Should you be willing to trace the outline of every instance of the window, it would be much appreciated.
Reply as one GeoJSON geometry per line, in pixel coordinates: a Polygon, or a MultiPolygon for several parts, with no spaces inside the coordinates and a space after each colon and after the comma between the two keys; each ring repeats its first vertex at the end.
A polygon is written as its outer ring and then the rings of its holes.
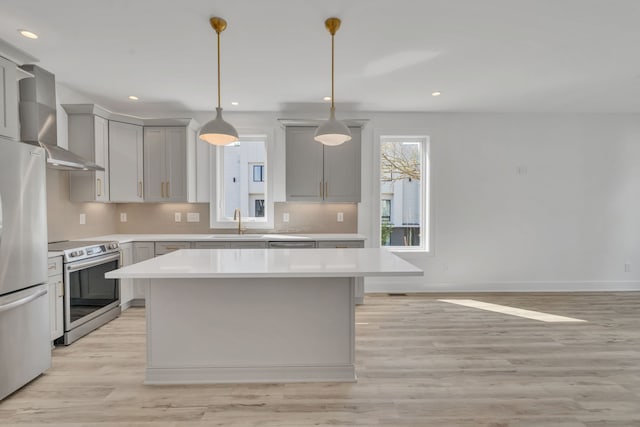
{"type": "Polygon", "coordinates": [[[401,250],[428,250],[428,208],[427,185],[428,173],[428,138],[423,136],[381,136],[380,141],[380,239],[381,245],[401,250]]]}
{"type": "Polygon", "coordinates": [[[231,228],[237,226],[237,221],[234,221],[234,210],[240,209],[243,227],[252,228],[271,228],[272,224],[273,209],[269,205],[269,165],[267,157],[267,135],[241,135],[240,140],[225,146],[214,147],[212,157],[215,173],[212,174],[211,228],[231,228]]]}
{"type": "Polygon", "coordinates": [[[254,216],[257,217],[264,217],[264,199],[258,199],[254,201],[254,216]]]}
{"type": "Polygon", "coordinates": [[[252,167],[252,172],[253,182],[264,182],[264,174],[263,176],[264,169],[264,165],[260,164],[253,164],[252,167]]]}

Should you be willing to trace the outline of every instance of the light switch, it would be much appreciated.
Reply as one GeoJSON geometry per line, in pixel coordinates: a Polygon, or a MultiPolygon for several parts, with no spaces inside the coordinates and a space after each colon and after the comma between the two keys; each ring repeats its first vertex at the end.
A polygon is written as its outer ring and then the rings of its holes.
{"type": "Polygon", "coordinates": [[[127,213],[123,213],[125,212],[121,213],[120,214],[120,222],[127,222],[127,213]]]}
{"type": "Polygon", "coordinates": [[[290,218],[289,213],[283,213],[282,220],[282,221],[286,223],[290,221],[290,218]]]}
{"type": "Polygon", "coordinates": [[[80,213],[79,218],[79,224],[81,225],[85,225],[86,223],[86,214],[84,213],[80,213]]]}
{"type": "Polygon", "coordinates": [[[338,212],[337,215],[337,222],[342,222],[344,221],[344,217],[343,212],[338,212]]]}
{"type": "Polygon", "coordinates": [[[175,212],[174,215],[174,221],[177,222],[181,222],[181,213],[179,212],[175,212]]]}
{"type": "Polygon", "coordinates": [[[195,212],[191,212],[187,213],[187,222],[199,222],[200,220],[200,218],[199,213],[195,212]]]}

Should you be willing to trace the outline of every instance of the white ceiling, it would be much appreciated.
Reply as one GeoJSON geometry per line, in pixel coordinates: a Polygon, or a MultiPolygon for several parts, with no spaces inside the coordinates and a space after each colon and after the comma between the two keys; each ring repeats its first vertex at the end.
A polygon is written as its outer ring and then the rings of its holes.
{"type": "Polygon", "coordinates": [[[344,22],[336,37],[336,98],[338,110],[395,111],[431,111],[640,112],[640,0],[259,0],[185,0],[181,1],[135,0],[1,0],[0,5],[0,38],[39,58],[41,66],[55,73],[58,81],[84,93],[103,106],[119,112],[145,115],[185,110],[204,111],[216,108],[216,56],[215,33],[208,24],[209,16],[223,16],[230,24],[222,36],[222,106],[228,111],[274,111],[315,108],[323,104],[322,97],[330,95],[330,37],[323,24],[326,17],[339,16],[344,22]],[[41,35],[38,40],[27,40],[18,34],[17,28],[27,28],[41,35]],[[131,93],[141,98],[135,103],[126,99],[131,93]],[[435,89],[444,93],[438,98],[430,96],[435,89]]]}

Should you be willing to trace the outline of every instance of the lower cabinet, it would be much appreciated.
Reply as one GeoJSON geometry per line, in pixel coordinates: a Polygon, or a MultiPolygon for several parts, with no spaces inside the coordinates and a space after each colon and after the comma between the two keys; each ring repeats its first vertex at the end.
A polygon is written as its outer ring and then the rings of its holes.
{"type": "Polygon", "coordinates": [[[267,242],[263,241],[230,241],[232,242],[224,241],[217,241],[215,242],[195,242],[194,247],[196,249],[262,249],[267,248],[267,242]]]}
{"type": "Polygon", "coordinates": [[[50,320],[51,342],[65,334],[64,333],[64,312],[64,289],[62,271],[62,256],[48,259],[48,289],[50,313],[50,320]]]}
{"type": "MultiPolygon", "coordinates": [[[[155,246],[154,242],[133,242],[133,262],[136,263],[149,259],[154,258],[155,254],[155,246]]],[[[149,279],[133,279],[133,299],[130,305],[133,306],[144,306],[144,301],[147,286],[148,288],[149,279]]]]}
{"type": "MultiPolygon", "coordinates": [[[[120,279],[120,305],[122,310],[126,309],[130,306],[132,301],[134,298],[134,279],[120,279]]],[[[133,243],[125,243],[120,245],[120,247],[122,254],[122,262],[121,267],[130,265],[134,263],[133,254],[133,243]]]]}

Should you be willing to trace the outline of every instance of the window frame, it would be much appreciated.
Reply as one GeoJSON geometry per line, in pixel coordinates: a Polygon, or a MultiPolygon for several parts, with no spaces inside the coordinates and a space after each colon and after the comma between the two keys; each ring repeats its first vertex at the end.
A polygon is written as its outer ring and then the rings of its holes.
{"type": "MultiPolygon", "coordinates": [[[[264,217],[246,217],[250,209],[241,209],[242,229],[272,229],[274,225],[274,168],[270,167],[275,161],[273,130],[257,129],[248,129],[244,130],[238,129],[240,143],[244,141],[264,141],[265,147],[265,156],[263,167],[264,191],[264,217]]],[[[239,222],[231,217],[220,216],[223,212],[224,194],[223,188],[224,182],[224,159],[222,155],[224,146],[212,146],[210,152],[210,229],[232,229],[237,228],[239,222]]]]}
{"type": "Polygon", "coordinates": [[[376,197],[378,209],[376,219],[373,221],[375,226],[374,238],[378,246],[385,248],[393,252],[433,253],[433,231],[431,209],[431,172],[430,161],[431,155],[430,151],[431,145],[430,138],[427,132],[410,132],[398,131],[390,132],[377,132],[375,137],[377,150],[375,154],[377,160],[375,164],[378,178],[376,188],[376,197]],[[421,145],[421,152],[420,156],[421,168],[420,193],[421,198],[420,227],[420,246],[382,246],[381,241],[382,213],[381,174],[381,148],[383,142],[419,142],[421,145]]]}

